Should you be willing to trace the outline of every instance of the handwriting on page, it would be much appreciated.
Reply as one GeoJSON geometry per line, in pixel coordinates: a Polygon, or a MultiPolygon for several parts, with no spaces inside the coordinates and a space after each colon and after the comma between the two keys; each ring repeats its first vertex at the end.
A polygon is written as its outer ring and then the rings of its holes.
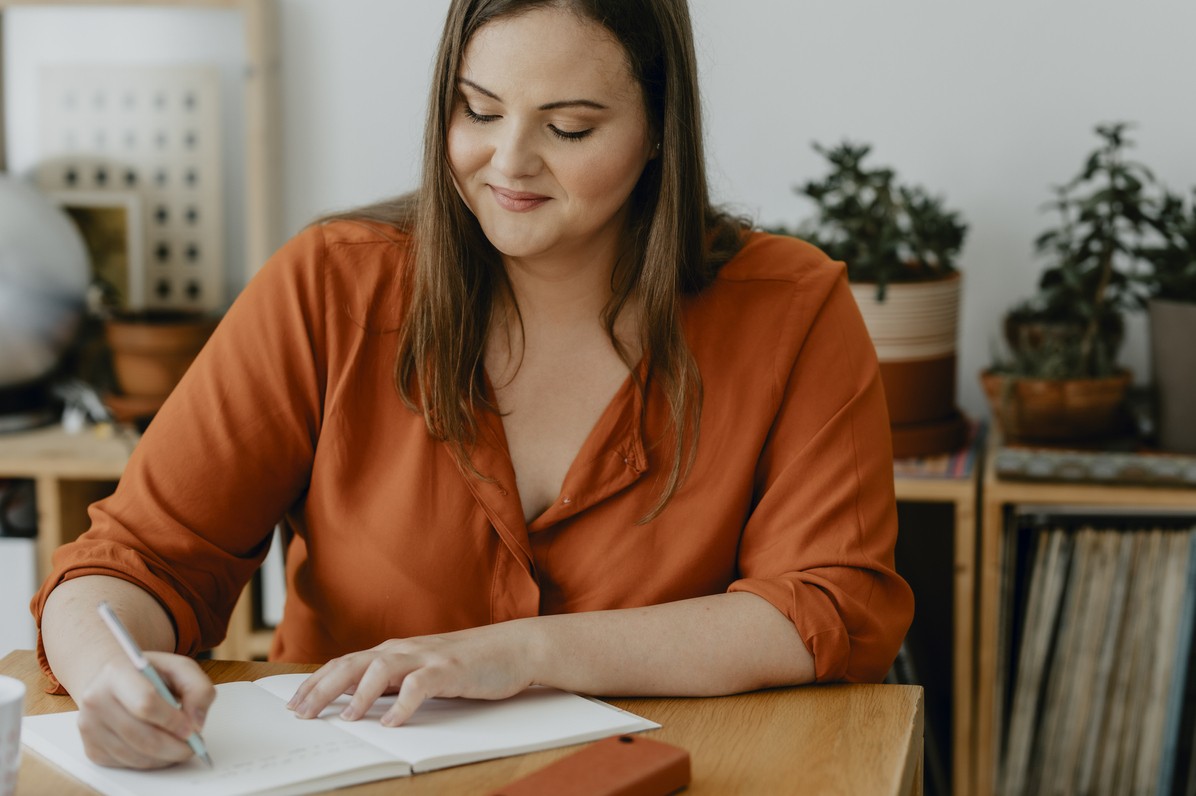
{"type": "Polygon", "coordinates": [[[267,756],[240,760],[223,764],[218,762],[214,768],[193,764],[186,767],[187,776],[184,781],[191,785],[210,785],[229,780],[242,780],[251,776],[265,776],[274,781],[272,774],[274,770],[285,768],[319,768],[321,759],[339,755],[361,746],[355,738],[327,740],[321,743],[294,748],[267,756]]]}

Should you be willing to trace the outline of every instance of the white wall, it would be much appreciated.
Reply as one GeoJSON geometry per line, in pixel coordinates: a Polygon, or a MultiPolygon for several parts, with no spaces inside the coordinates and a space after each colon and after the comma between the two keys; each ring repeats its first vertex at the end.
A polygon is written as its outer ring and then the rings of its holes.
{"type": "MultiPolygon", "coordinates": [[[[1097,140],[1091,129],[1100,121],[1136,121],[1137,156],[1175,189],[1196,186],[1196,3],[1189,0],[988,0],[691,0],[702,61],[710,159],[718,197],[742,205],[764,223],[801,218],[809,208],[791,192],[791,185],[822,171],[819,158],[808,146],[813,139],[827,144],[847,137],[872,143],[875,161],[896,167],[900,175],[944,195],[972,225],[961,262],[965,274],[959,393],[966,412],[985,411],[976,373],[986,364],[1002,311],[1033,290],[1042,263],[1035,260],[1031,241],[1055,219],[1041,210],[1052,186],[1072,178],[1097,140]]],[[[1141,324],[1133,322],[1124,360],[1143,378],[1148,369],[1141,324]]]]}
{"type": "Polygon", "coordinates": [[[224,254],[231,291],[244,285],[245,205],[243,200],[244,150],[242,138],[245,122],[241,80],[246,56],[239,13],[222,9],[95,8],[24,6],[5,10],[3,71],[8,168],[15,173],[26,174],[39,160],[37,87],[40,67],[54,65],[98,64],[127,66],[204,64],[219,68],[222,94],[221,121],[224,132],[220,146],[224,182],[236,188],[225,192],[224,254]]]}
{"type": "MultiPolygon", "coordinates": [[[[809,211],[790,187],[822,171],[810,142],[834,143],[845,137],[873,143],[876,162],[895,166],[901,176],[944,195],[972,224],[963,259],[965,290],[960,376],[960,404],[973,415],[985,411],[974,374],[985,364],[1001,311],[1032,291],[1040,265],[1033,260],[1032,239],[1054,220],[1040,210],[1053,185],[1070,179],[1095,141],[1092,129],[1097,122],[1123,119],[1137,122],[1138,155],[1175,189],[1196,184],[1196,3],[1190,0],[836,0],[691,0],[706,104],[708,150],[715,196],[768,224],[795,221],[809,211]]],[[[415,186],[429,66],[448,0],[282,0],[284,140],[284,220],[290,232],[321,212],[401,192],[415,186]]],[[[1147,368],[1140,328],[1127,344],[1126,361],[1143,377],[1147,368]]]]}
{"type": "MultiPolygon", "coordinates": [[[[1039,208],[1051,197],[1050,188],[1071,178],[1096,140],[1092,130],[1097,122],[1126,119],[1136,122],[1137,155],[1175,189],[1196,185],[1196,2],[1181,0],[850,0],[690,0],[700,61],[711,177],[715,196],[767,224],[799,220],[810,210],[791,188],[823,168],[810,142],[833,143],[845,137],[873,143],[876,162],[894,165],[901,176],[944,195],[972,224],[962,261],[965,281],[959,386],[960,404],[973,415],[985,412],[975,373],[986,364],[1001,311],[1032,291],[1041,264],[1033,259],[1032,240],[1054,220],[1039,208]]],[[[287,225],[292,229],[322,210],[398,192],[414,185],[429,65],[446,1],[397,2],[381,0],[284,0],[287,225]]],[[[1148,369],[1140,324],[1135,324],[1124,358],[1143,377],[1148,369]]]]}

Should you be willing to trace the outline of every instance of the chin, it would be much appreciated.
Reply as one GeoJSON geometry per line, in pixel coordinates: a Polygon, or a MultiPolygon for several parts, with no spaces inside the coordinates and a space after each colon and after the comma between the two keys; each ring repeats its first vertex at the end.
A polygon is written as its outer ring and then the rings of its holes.
{"type": "Polygon", "coordinates": [[[545,253],[548,247],[545,242],[529,240],[518,236],[492,232],[483,227],[483,232],[490,243],[501,254],[508,257],[525,258],[545,253]]]}

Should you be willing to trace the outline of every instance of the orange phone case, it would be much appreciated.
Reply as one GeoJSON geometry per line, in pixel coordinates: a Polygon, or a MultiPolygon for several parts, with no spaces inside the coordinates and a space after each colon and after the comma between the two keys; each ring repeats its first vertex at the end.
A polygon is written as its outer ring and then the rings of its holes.
{"type": "Polygon", "coordinates": [[[492,792],[490,796],[628,796],[664,796],[685,788],[690,783],[690,757],[686,750],[666,743],[632,735],[621,735],[598,741],[531,774],[492,792]]]}

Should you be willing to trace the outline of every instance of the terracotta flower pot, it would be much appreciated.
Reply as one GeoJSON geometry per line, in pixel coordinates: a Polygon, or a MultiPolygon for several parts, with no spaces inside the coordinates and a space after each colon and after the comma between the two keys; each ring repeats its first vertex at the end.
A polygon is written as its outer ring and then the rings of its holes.
{"type": "Polygon", "coordinates": [[[956,407],[957,342],[961,285],[960,274],[954,273],[942,279],[920,282],[888,284],[884,302],[876,300],[876,284],[852,282],[851,287],[877,353],[892,427],[895,458],[928,455],[956,450],[966,437],[966,422],[956,407]]]}
{"type": "Polygon", "coordinates": [[[1080,441],[1112,436],[1120,429],[1124,400],[1132,379],[1131,372],[1124,370],[1109,378],[1057,380],[1012,377],[987,370],[981,373],[980,378],[994,418],[1006,438],[1049,441],[1080,441]]]}
{"type": "Polygon", "coordinates": [[[215,318],[199,314],[155,312],[115,317],[106,323],[106,338],[112,352],[113,366],[119,387],[125,396],[164,400],[177,384],[209,337],[216,324],[215,318]]]}

